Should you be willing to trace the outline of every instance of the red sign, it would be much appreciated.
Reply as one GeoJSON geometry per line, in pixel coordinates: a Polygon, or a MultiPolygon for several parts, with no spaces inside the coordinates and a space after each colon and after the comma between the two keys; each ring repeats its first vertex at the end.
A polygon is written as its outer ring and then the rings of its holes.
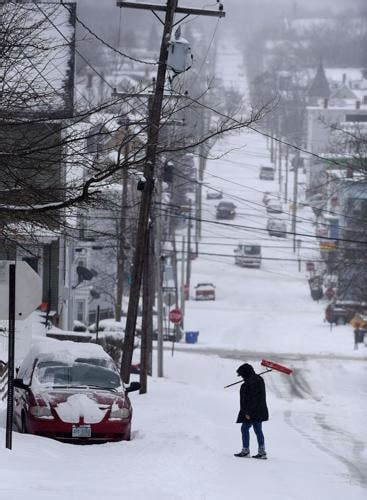
{"type": "Polygon", "coordinates": [[[182,320],[182,311],[179,309],[172,309],[169,313],[169,319],[172,323],[177,324],[181,322],[182,320]]]}

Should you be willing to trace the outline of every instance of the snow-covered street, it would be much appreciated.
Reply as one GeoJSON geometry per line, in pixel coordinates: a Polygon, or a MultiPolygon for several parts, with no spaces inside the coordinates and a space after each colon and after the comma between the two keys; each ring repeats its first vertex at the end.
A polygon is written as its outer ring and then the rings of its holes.
{"type": "MultiPolygon", "coordinates": [[[[260,497],[273,499],[346,498],[361,499],[365,497],[367,485],[366,471],[367,457],[364,438],[364,416],[366,412],[366,351],[364,347],[354,352],[351,326],[329,327],[323,320],[323,304],[311,300],[304,270],[299,273],[297,262],[264,260],[261,269],[245,269],[234,265],[233,250],[237,240],[250,238],[263,244],[265,257],[281,256],[285,259],[293,257],[291,239],[270,238],[264,231],[253,232],[249,237],[245,230],[212,224],[214,201],[206,201],[202,243],[199,251],[218,255],[203,255],[193,262],[192,282],[211,281],[216,284],[217,301],[204,302],[188,301],[185,329],[200,331],[197,345],[178,344],[173,357],[169,349],[165,350],[164,379],[151,378],[148,395],[131,397],[134,408],[134,439],[130,442],[82,447],[59,443],[34,436],[14,434],[13,450],[1,453],[0,497],[11,499],[29,498],[46,499],[129,498],[142,499],[148,496],[153,499],[242,499],[244,490],[260,497]],[[239,425],[234,424],[238,408],[238,387],[223,389],[224,385],[236,381],[235,370],[241,362],[250,361],[258,372],[263,357],[285,363],[295,369],[291,377],[275,372],[264,376],[267,384],[270,419],[264,426],[269,460],[265,463],[232,457],[241,446],[239,425]]],[[[242,134],[230,138],[226,146],[247,144],[246,148],[234,150],[223,159],[208,163],[207,183],[223,190],[224,198],[237,199],[239,216],[232,222],[241,226],[264,227],[266,217],[261,202],[262,192],[268,184],[257,179],[258,159],[246,156],[246,150],[266,156],[265,140],[253,134],[242,134]]],[[[3,405],[2,426],[5,422],[5,409],[3,405]]],[[[252,436],[252,452],[257,450],[252,436]]]]}
{"type": "MultiPolygon", "coordinates": [[[[259,500],[365,500],[367,493],[367,456],[365,422],[367,411],[367,345],[355,350],[351,325],[332,327],[324,321],[325,301],[316,302],[311,299],[305,261],[317,253],[312,211],[307,206],[299,210],[297,231],[303,235],[300,249],[294,254],[291,230],[291,188],[283,204],[288,233],[286,238],[270,237],[266,229],[267,215],[262,199],[265,191],[276,192],[279,188],[278,181],[259,180],[259,167],[270,164],[266,138],[253,131],[240,131],[217,142],[207,163],[204,182],[202,216],[202,239],[199,244],[199,257],[192,261],[190,297],[185,306],[185,331],[199,331],[198,342],[190,345],[183,339],[172,352],[170,342],[164,346],[164,378],[156,377],[156,348],[154,352],[154,375],[148,381],[148,394],[133,393],[130,398],[134,407],[132,441],[84,446],[66,444],[33,435],[13,434],[13,450],[5,449],[6,404],[0,402],[0,437],[3,447],[0,457],[0,500],[105,500],[240,500],[248,497],[259,500]],[[239,385],[225,389],[225,385],[238,381],[236,370],[241,363],[250,362],[259,373],[264,358],[287,365],[295,371],[289,376],[275,371],[264,375],[270,418],[263,426],[269,460],[265,461],[232,456],[242,448],[240,426],[235,423],[239,407],[239,385]],[[262,248],[262,264],[260,269],[242,268],[234,264],[234,249],[239,241],[260,244],[262,248]],[[235,202],[237,216],[231,221],[216,221],[215,206],[219,200],[206,200],[206,191],[212,189],[223,191],[223,200],[235,202]],[[216,301],[194,301],[193,287],[200,282],[216,284],[216,301]]],[[[257,452],[255,435],[251,429],[251,453],[257,452]]],[[[234,54],[229,63],[239,67],[238,55],[234,54]]],[[[290,172],[289,182],[292,187],[293,176],[290,172]]]]}

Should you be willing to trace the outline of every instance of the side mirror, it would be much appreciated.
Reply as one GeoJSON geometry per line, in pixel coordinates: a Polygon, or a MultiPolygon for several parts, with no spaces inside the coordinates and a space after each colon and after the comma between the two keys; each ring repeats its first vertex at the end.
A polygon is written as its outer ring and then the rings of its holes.
{"type": "Polygon", "coordinates": [[[16,388],[23,389],[25,390],[29,388],[29,385],[25,384],[24,385],[23,379],[14,378],[14,387],[16,388]]]}
{"type": "Polygon", "coordinates": [[[141,386],[139,382],[131,382],[131,383],[126,389],[126,391],[127,393],[132,392],[139,390],[141,386]]]}

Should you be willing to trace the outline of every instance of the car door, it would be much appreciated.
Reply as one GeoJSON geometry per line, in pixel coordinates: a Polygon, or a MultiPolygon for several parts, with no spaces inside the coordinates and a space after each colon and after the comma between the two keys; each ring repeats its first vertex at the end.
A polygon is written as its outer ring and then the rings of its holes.
{"type": "MultiPolygon", "coordinates": [[[[14,406],[13,423],[20,431],[21,427],[22,413],[23,412],[27,413],[28,409],[28,400],[27,402],[28,389],[14,388],[14,406]]],[[[33,370],[37,360],[32,360],[31,363],[29,359],[23,362],[19,368],[16,378],[22,379],[25,384],[31,384],[33,370]]]]}

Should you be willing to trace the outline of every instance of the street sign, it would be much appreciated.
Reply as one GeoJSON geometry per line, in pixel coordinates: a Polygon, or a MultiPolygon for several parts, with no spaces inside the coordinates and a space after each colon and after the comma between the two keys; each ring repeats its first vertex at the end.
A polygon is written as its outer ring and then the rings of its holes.
{"type": "Polygon", "coordinates": [[[174,292],[170,291],[166,291],[168,292],[164,292],[163,296],[163,300],[164,302],[167,306],[171,306],[174,305],[176,296],[174,292]]]}
{"type": "Polygon", "coordinates": [[[9,317],[9,264],[16,264],[15,299],[15,319],[18,320],[24,319],[32,313],[42,302],[42,278],[24,261],[6,261],[4,260],[0,262],[0,320],[7,320],[9,317]]]}
{"type": "Polygon", "coordinates": [[[169,319],[172,323],[177,324],[181,322],[182,320],[182,311],[179,309],[172,309],[169,313],[169,319]]]}

